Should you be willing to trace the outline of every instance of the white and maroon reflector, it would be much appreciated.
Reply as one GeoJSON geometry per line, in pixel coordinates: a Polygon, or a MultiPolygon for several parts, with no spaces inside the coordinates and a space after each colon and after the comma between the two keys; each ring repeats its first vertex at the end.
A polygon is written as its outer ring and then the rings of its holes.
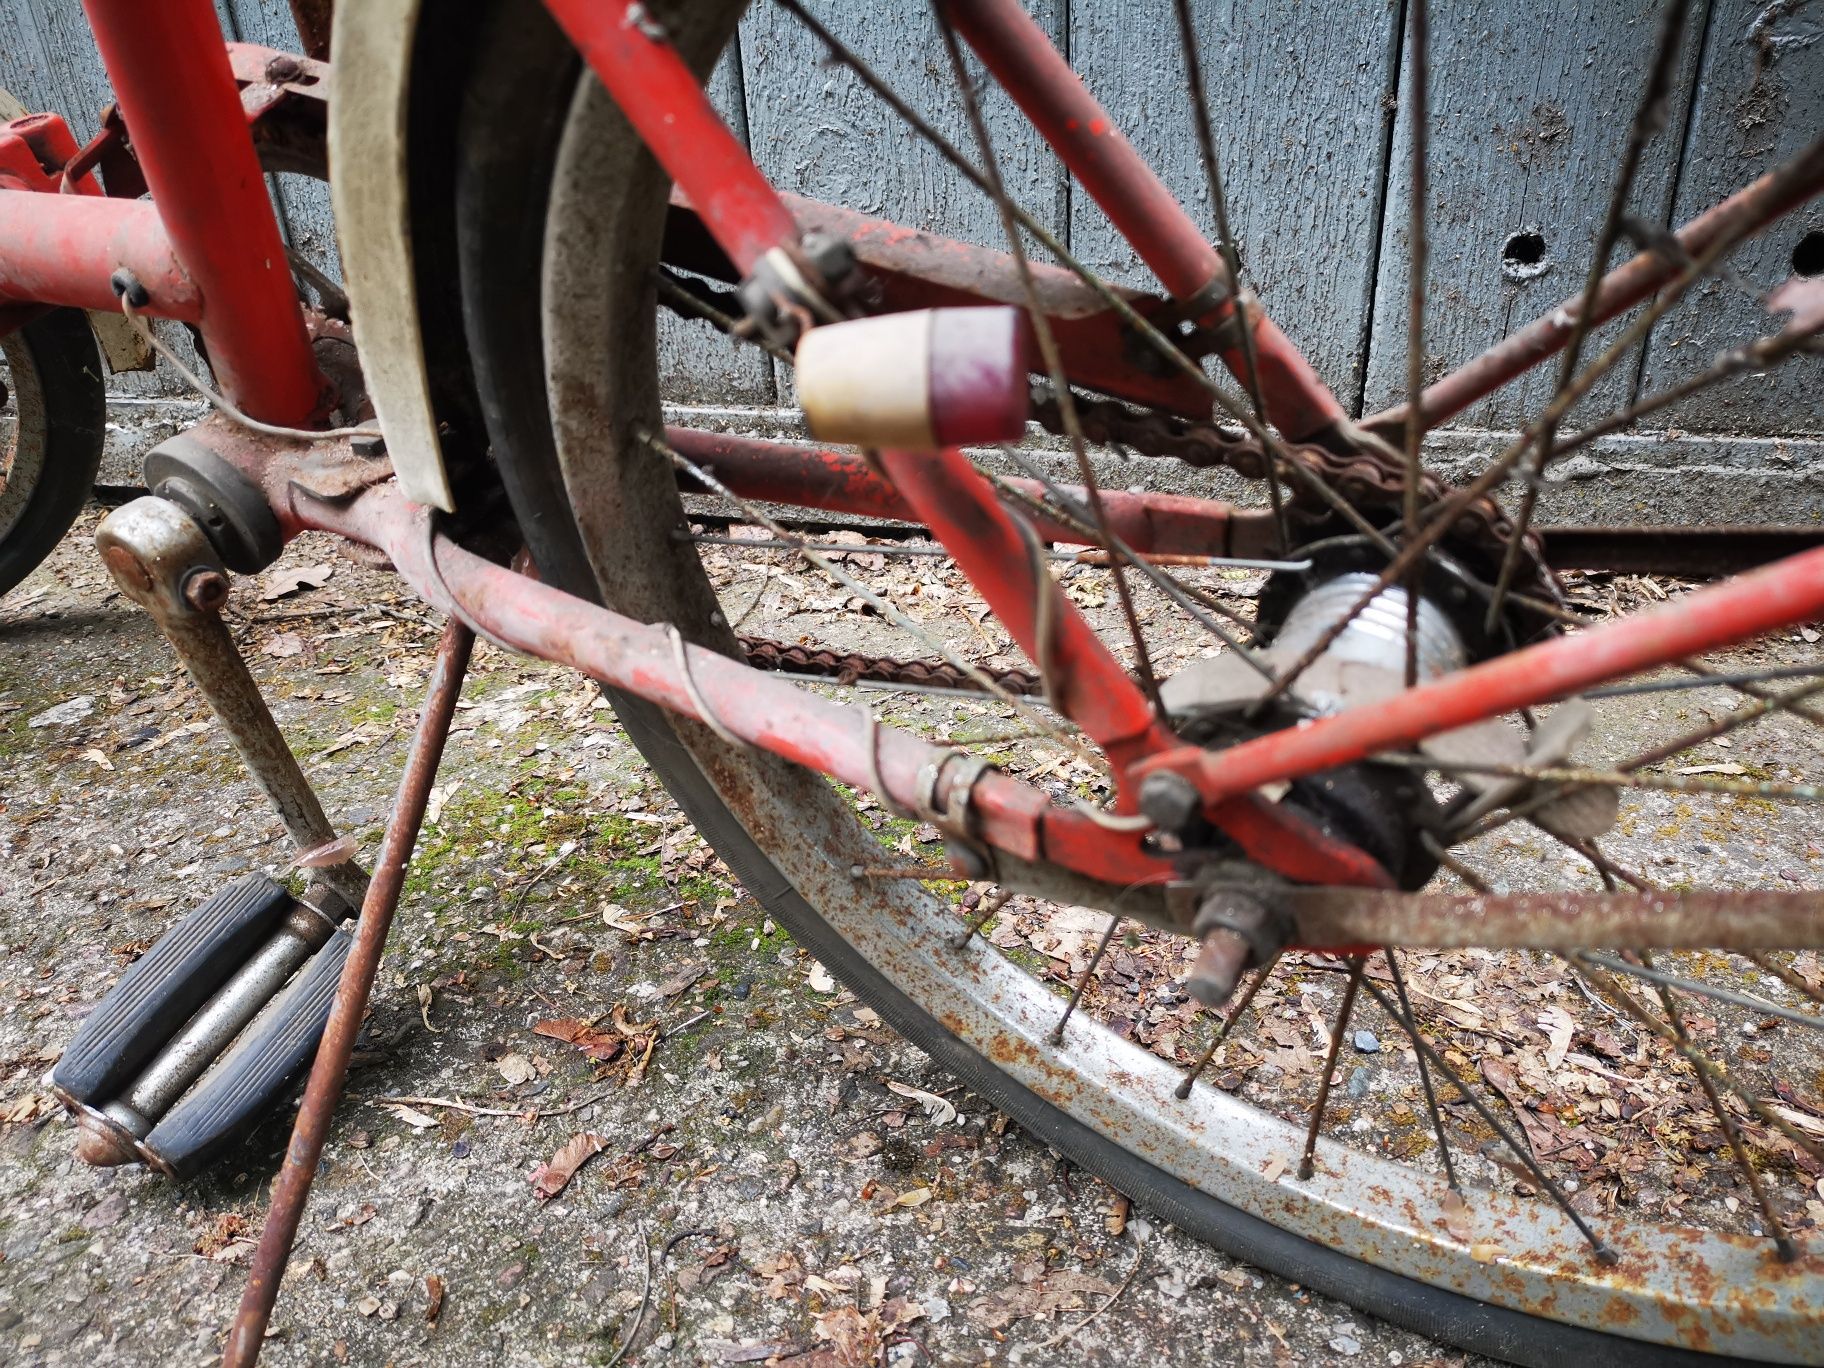
{"type": "Polygon", "coordinates": [[[882,448],[919,450],[1016,440],[1022,437],[1030,406],[1028,328],[1020,309],[995,306],[905,312],[820,326],[805,332],[796,350],[796,388],[810,430],[818,440],[882,448]]]}

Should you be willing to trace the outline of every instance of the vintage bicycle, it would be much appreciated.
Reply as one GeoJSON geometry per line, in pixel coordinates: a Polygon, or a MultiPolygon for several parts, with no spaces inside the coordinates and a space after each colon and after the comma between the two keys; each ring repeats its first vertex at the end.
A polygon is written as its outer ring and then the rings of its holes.
{"type": "MultiPolygon", "coordinates": [[[[969,136],[945,136],[829,13],[781,0],[812,51],[887,107],[901,136],[988,198],[1005,235],[1001,249],[955,241],[774,186],[701,87],[742,13],[741,0],[495,0],[472,13],[400,0],[298,6],[305,56],[227,44],[205,0],[84,5],[119,103],[84,148],[51,113],[0,127],[0,319],[19,415],[0,531],[29,523],[34,554],[68,526],[67,442],[80,487],[102,400],[80,309],[192,325],[216,412],[148,456],[148,495],[109,514],[96,541],[121,590],[153,615],[275,805],[299,852],[302,890],[251,875],[179,921],[85,1021],[52,1076],[92,1158],[191,1175],[311,1070],[228,1359],[256,1355],[397,900],[474,635],[593,676],[681,806],[756,899],[892,1025],[1046,1142],[1171,1220],[1248,1260],[1446,1341],[1519,1362],[1819,1359],[1824,1271],[1807,1211],[1824,1156],[1815,1073],[1824,902],[1795,887],[1659,887],[1602,844],[1641,790],[1756,803],[1815,801],[1802,778],[1667,772],[1665,761],[1772,714],[1824,725],[1816,679],[1706,663],[1706,654],[1824,615],[1824,549],[1809,546],[1642,611],[1593,622],[1566,598],[1534,515],[1552,464],[1712,387],[1795,363],[1792,403],[1814,403],[1824,285],[1773,249],[1756,281],[1734,265],[1824,189],[1824,136],[1786,127],[1777,166],[1673,229],[1640,222],[1630,196],[1698,26],[1682,0],[1641,31],[1643,74],[1585,280],[1555,308],[1441,378],[1426,373],[1428,10],[1407,4],[1407,402],[1354,417],[1248,290],[1228,220],[1196,15],[1180,0],[1158,27],[1180,67],[1212,224],[1182,207],[1018,0],[936,0],[924,51],[969,136]],[[1702,1093],[1716,1120],[1719,1197],[1678,1211],[1592,1210],[1452,1061],[1401,972],[1412,951],[1455,947],[1538,957],[1634,1024],[1643,1060],[1702,1093]],[[370,874],[318,804],[218,616],[232,585],[309,529],[378,549],[449,623],[387,833],[370,874]],[[762,527],[925,644],[919,661],[738,637],[701,567],[704,507],[762,527]],[[908,618],[796,532],[793,511],[921,529],[963,570],[1032,668],[990,671],[908,618]],[[811,444],[666,424],[657,378],[660,309],[788,364],[811,444]],[[1264,983],[1306,956],[1331,955],[1344,983],[1314,1094],[1289,1113],[1201,1075],[1264,983]],[[966,748],[930,744],[821,686],[861,680],[974,691],[1099,775],[1084,793],[1026,785],[966,748]],[[1109,1030],[1083,998],[1103,952],[1124,925],[1164,929],[1196,949],[1183,989],[1214,1012],[1209,1046],[1168,1059],[1109,1030]],[[982,107],[991,90],[1017,107],[1158,283],[1142,291],[1092,271],[1013,192],[982,107]],[[1360,1009],[1398,1033],[1431,1141],[1402,1159],[1326,1131],[1338,1050],[1360,1009]],[[1722,280],[1764,320],[1724,354],[1594,417],[1585,402],[1673,310],[1712,307],[1722,280]],[[978,935],[1008,894],[1105,910],[1107,930],[1068,998],[978,935]],[[1542,363],[1553,370],[1536,417],[1458,486],[1425,469],[1426,433],[1542,363]],[[294,279],[261,175],[267,169],[330,171],[347,293],[294,279]],[[1737,706],[1605,762],[1603,695],[1700,685],[1733,692],[1737,706]],[[1099,485],[1095,445],[1259,481],[1266,506],[1099,485]],[[1494,888],[1476,868],[1479,844],[1523,822],[1585,871],[1532,889],[1494,888]],[[882,848],[832,781],[942,832],[948,863],[910,869],[882,848]],[[1046,557],[1062,543],[1108,565],[1122,625],[1105,636],[1058,586],[1046,557]],[[1187,615],[1221,650],[1164,670],[1134,604],[1145,593],[1187,615]],[[1194,582],[1202,567],[1268,562],[1257,614],[1238,615],[1194,582]],[[1732,1012],[1791,1026],[1773,1062],[1740,1057],[1714,1022],[1732,1012]],[[1018,447],[1036,424],[1057,441],[1071,479],[1018,447]],[[962,916],[941,889],[957,879],[1000,890],[962,916]]],[[[1620,538],[1581,564],[1619,563],[1620,538]]]]}

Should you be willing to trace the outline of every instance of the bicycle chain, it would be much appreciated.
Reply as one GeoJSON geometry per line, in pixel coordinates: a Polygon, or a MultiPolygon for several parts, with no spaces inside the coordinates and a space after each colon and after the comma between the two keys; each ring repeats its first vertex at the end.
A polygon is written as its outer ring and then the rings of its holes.
{"type": "MultiPolygon", "coordinates": [[[[1248,480],[1265,480],[1270,468],[1266,450],[1257,437],[1207,421],[1193,421],[1157,410],[1139,411],[1119,401],[1097,398],[1071,391],[1083,438],[1098,445],[1116,445],[1149,457],[1176,458],[1196,468],[1225,467],[1248,480]]],[[[942,661],[908,661],[820,650],[744,636],[741,643],[750,663],[758,668],[835,678],[848,684],[859,680],[970,689],[976,686],[964,672],[942,661]]],[[[1402,510],[1406,474],[1404,462],[1366,447],[1344,455],[1311,443],[1285,443],[1282,450],[1358,511],[1373,510],[1397,516],[1402,510]]],[[[1496,500],[1484,495],[1459,514],[1448,540],[1476,550],[1489,565],[1498,565],[1517,529],[1496,500]]],[[[1516,586],[1550,601],[1557,590],[1542,555],[1542,541],[1530,530],[1523,543],[1524,558],[1516,586]]],[[[737,294],[698,278],[670,274],[672,281],[689,294],[731,318],[743,316],[737,294]]],[[[1312,482],[1287,479],[1287,507],[1313,525],[1335,516],[1312,482]]],[[[1068,436],[1056,397],[1039,396],[1034,403],[1034,419],[1053,435],[1068,436]]],[[[1454,494],[1455,488],[1427,471],[1422,473],[1421,502],[1433,509],[1454,494]]],[[[1038,692],[1037,678],[1022,670],[989,671],[1005,686],[1019,692],[1038,692]]],[[[681,316],[711,322],[666,300],[665,305],[681,316]]]]}

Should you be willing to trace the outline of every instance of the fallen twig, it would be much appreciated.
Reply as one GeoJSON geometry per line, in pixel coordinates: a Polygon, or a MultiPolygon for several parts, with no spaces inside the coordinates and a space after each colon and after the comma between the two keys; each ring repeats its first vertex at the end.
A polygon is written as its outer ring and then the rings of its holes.
{"type": "Polygon", "coordinates": [[[1100,1305],[1073,1326],[1061,1332],[1041,1346],[1041,1352],[1056,1348],[1069,1340],[1108,1310],[1125,1293],[1136,1277],[1145,1257],[1145,1247],[1136,1240],[1137,1254],[1132,1267],[1121,1285],[1100,1305]]]}
{"type": "Polygon", "coordinates": [[[644,1258],[644,1284],[640,1304],[630,1331],[623,1336],[620,1346],[606,1363],[605,1368],[614,1368],[626,1354],[641,1331],[650,1300],[652,1281],[652,1253],[642,1225],[635,1222],[644,1258]]]}

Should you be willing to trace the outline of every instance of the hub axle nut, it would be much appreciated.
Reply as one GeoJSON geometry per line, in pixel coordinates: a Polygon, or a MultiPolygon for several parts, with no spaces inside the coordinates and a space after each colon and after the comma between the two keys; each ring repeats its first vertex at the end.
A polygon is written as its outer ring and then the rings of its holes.
{"type": "Polygon", "coordinates": [[[1139,787],[1138,803],[1141,810],[1160,830],[1176,834],[1184,832],[1201,813],[1203,804],[1202,796],[1193,784],[1182,775],[1168,771],[1160,771],[1146,776],[1139,787]]]}
{"type": "Polygon", "coordinates": [[[1204,901],[1192,928],[1203,940],[1184,989],[1188,995],[1206,1007],[1217,1008],[1230,999],[1246,970],[1265,963],[1286,942],[1284,923],[1261,902],[1247,894],[1229,890],[1217,890],[1204,901]]]}

